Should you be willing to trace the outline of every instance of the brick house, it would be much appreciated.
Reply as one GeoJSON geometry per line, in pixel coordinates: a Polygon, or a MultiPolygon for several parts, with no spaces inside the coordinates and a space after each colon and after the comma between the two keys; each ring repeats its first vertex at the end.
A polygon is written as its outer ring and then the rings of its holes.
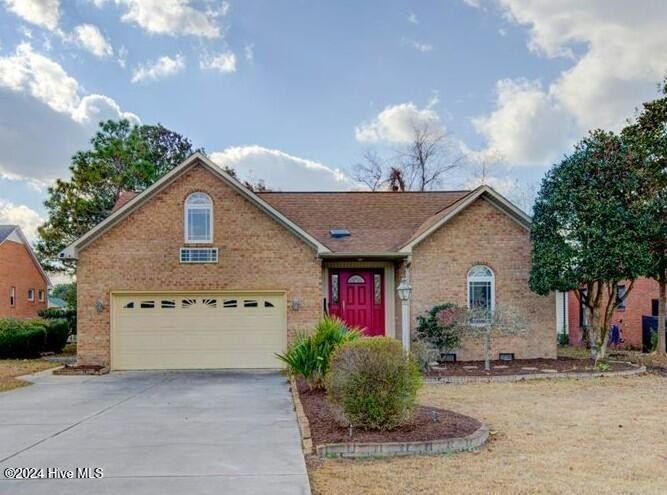
{"type": "MultiPolygon", "coordinates": [[[[280,366],[273,353],[282,351],[298,331],[311,329],[325,312],[337,315],[371,335],[401,336],[401,303],[396,294],[397,283],[405,277],[412,287],[408,317],[413,331],[417,315],[438,303],[448,301],[464,304],[513,306],[527,316],[529,330],[519,336],[495,339],[493,353],[512,352],[518,358],[554,358],[556,354],[556,316],[554,296],[541,297],[530,292],[528,286],[531,246],[529,238],[530,218],[488,186],[469,191],[412,193],[332,192],[252,192],[201,154],[195,154],[139,195],[123,197],[122,203],[108,218],[64,250],[61,257],[77,260],[78,302],[78,356],[80,364],[108,364],[114,369],[205,368],[274,368],[280,366]]],[[[467,338],[457,353],[459,360],[482,358],[482,343],[467,338]]]]}
{"type": "Polygon", "coordinates": [[[18,225],[0,225],[0,318],[37,318],[39,311],[47,307],[47,292],[50,284],[50,280],[42,268],[25,236],[18,225]]]}
{"type": "MultiPolygon", "coordinates": [[[[632,289],[621,306],[614,313],[612,322],[621,325],[624,342],[621,347],[642,350],[642,316],[657,316],[658,308],[659,287],[657,281],[647,278],[640,278],[635,281],[632,289]]],[[[570,343],[574,345],[582,345],[582,331],[585,321],[582,306],[575,292],[570,292],[565,295],[567,299],[567,327],[558,331],[568,333],[570,343]]],[[[629,285],[627,281],[618,285],[619,293],[623,293],[629,285]]]]}

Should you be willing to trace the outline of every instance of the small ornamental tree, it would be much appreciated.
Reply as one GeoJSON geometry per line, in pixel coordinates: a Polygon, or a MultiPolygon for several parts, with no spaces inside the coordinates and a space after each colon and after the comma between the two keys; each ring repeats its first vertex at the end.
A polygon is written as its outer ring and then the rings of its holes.
{"type": "Polygon", "coordinates": [[[460,343],[460,336],[461,328],[460,324],[461,316],[465,312],[465,308],[462,308],[452,303],[437,304],[427,312],[417,317],[417,323],[416,334],[418,339],[435,351],[437,360],[441,359],[442,355],[459,347],[460,343]]]}
{"type": "Polygon", "coordinates": [[[555,290],[576,292],[587,313],[592,357],[597,360],[605,357],[609,329],[614,311],[632,290],[633,280],[645,274],[650,263],[650,257],[641,213],[637,207],[638,201],[644,193],[641,189],[641,179],[636,170],[637,157],[624,140],[610,132],[594,131],[576,146],[574,152],[549,171],[544,179],[535,204],[531,236],[533,243],[532,263],[529,284],[534,292],[543,295],[555,290]],[[624,296],[617,298],[617,285],[624,280],[630,280],[624,296]]]}
{"type": "Polygon", "coordinates": [[[467,310],[463,313],[459,325],[463,334],[481,337],[483,342],[484,366],[487,371],[491,370],[492,350],[492,339],[496,337],[516,335],[523,333],[528,330],[528,322],[521,312],[511,307],[497,307],[493,310],[481,308],[472,308],[467,310]]]}

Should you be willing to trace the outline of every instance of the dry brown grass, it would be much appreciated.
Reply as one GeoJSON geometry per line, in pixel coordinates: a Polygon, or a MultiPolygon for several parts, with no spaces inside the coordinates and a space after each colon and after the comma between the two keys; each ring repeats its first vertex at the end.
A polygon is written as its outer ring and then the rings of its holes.
{"type": "MultiPolygon", "coordinates": [[[[643,353],[639,351],[616,349],[608,349],[607,353],[610,359],[617,359],[629,361],[638,364],[644,365],[651,368],[658,368],[667,369],[667,356],[655,353],[643,353]]],[[[583,347],[567,346],[559,346],[558,351],[559,357],[567,357],[583,359],[590,357],[590,351],[583,347]]]]}
{"type": "Polygon", "coordinates": [[[59,364],[40,359],[29,359],[23,360],[16,359],[12,360],[0,360],[0,392],[10,390],[31,384],[16,378],[16,377],[45,370],[51,368],[59,366],[59,364]]]}
{"type": "Polygon", "coordinates": [[[558,381],[541,381],[507,384],[427,385],[420,396],[420,403],[447,408],[476,417],[486,422],[495,433],[487,446],[478,451],[444,456],[424,456],[383,460],[309,460],[309,470],[314,494],[408,494],[419,493],[566,494],[630,493],[667,494],[667,378],[651,375],[632,377],[558,381]]]}

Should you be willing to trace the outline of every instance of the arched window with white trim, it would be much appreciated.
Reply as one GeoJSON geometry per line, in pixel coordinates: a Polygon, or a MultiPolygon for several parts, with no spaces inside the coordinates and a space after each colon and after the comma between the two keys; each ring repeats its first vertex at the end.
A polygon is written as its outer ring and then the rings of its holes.
{"type": "Polygon", "coordinates": [[[213,238],[213,211],[212,202],[209,196],[202,192],[196,192],[191,194],[186,198],[185,205],[184,221],[185,243],[211,243],[213,238]]]}
{"type": "Polygon", "coordinates": [[[468,307],[473,310],[479,310],[480,313],[488,313],[489,317],[495,309],[495,279],[493,271],[489,267],[482,265],[475,265],[469,271],[467,277],[468,299],[468,307]]]}

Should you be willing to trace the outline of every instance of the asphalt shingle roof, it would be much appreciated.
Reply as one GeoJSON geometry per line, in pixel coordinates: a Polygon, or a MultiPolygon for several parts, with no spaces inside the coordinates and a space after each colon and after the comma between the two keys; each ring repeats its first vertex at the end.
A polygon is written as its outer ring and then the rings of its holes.
{"type": "Polygon", "coordinates": [[[17,225],[0,225],[0,242],[3,242],[17,227],[17,225]]]}
{"type": "Polygon", "coordinates": [[[357,252],[361,253],[388,252],[395,251],[437,218],[438,214],[469,194],[471,191],[440,191],[432,192],[262,192],[258,195],[314,237],[332,251],[341,253],[357,252]],[[334,228],[350,230],[350,237],[332,238],[329,231],[334,228]]]}

